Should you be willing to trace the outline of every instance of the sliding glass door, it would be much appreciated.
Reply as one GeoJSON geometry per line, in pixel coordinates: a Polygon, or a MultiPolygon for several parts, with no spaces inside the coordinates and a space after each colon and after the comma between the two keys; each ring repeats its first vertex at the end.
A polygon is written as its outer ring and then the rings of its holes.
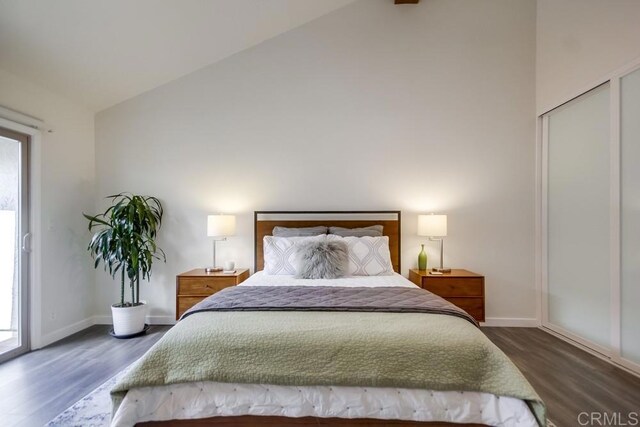
{"type": "Polygon", "coordinates": [[[29,228],[28,191],[29,137],[0,127],[0,362],[29,350],[28,323],[28,252],[29,228]]]}

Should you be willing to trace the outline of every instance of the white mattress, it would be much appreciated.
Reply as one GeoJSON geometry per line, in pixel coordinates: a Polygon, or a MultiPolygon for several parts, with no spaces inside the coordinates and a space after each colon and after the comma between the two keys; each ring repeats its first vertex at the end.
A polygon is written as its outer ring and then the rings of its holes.
{"type": "MultiPolygon", "coordinates": [[[[206,382],[189,383],[131,389],[127,394],[112,421],[112,427],[133,426],[136,422],[202,418],[218,416],[259,415],[298,417],[308,416],[325,417],[394,419],[421,421],[436,421],[460,423],[476,423],[494,426],[515,427],[529,427],[538,426],[535,418],[524,401],[509,397],[499,397],[491,394],[475,392],[445,392],[418,389],[308,386],[287,386],[206,382]]],[[[259,271],[241,285],[256,286],[323,286],[370,287],[391,286],[412,287],[416,286],[399,274],[384,276],[358,276],[329,280],[305,280],[283,275],[267,275],[259,271]]]]}

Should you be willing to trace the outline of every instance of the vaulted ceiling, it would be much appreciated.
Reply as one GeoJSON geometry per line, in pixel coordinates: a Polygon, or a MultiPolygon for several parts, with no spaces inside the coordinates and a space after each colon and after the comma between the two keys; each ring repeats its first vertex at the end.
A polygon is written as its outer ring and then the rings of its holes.
{"type": "Polygon", "coordinates": [[[99,111],[227,57],[346,5],[355,0],[55,0],[0,0],[0,67],[80,103],[94,111],[99,111]]]}

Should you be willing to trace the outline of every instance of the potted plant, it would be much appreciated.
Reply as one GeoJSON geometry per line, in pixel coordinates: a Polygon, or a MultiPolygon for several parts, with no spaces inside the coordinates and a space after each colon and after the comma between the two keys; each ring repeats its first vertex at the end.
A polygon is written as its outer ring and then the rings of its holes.
{"type": "Polygon", "coordinates": [[[97,268],[102,261],[105,270],[114,278],[119,275],[120,279],[120,302],[112,305],[113,332],[116,337],[134,335],[142,332],[145,328],[146,304],[140,301],[139,292],[140,279],[150,279],[153,261],[157,259],[166,262],[166,255],[156,244],[155,239],[162,220],[163,209],[159,200],[154,197],[122,193],[107,197],[111,202],[111,206],[103,213],[93,216],[82,213],[89,222],[88,229],[95,232],[87,249],[95,261],[93,267],[97,268]],[[129,281],[131,301],[125,301],[125,280],[129,281]]]}

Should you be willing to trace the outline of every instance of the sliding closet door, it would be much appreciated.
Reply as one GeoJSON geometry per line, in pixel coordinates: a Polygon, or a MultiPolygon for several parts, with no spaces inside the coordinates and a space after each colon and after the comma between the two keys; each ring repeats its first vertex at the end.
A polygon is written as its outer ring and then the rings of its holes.
{"type": "Polygon", "coordinates": [[[563,333],[587,340],[604,348],[610,348],[610,171],[609,163],[610,137],[610,91],[607,83],[548,113],[545,118],[547,125],[546,139],[548,172],[547,177],[547,321],[549,326],[563,333]]]}
{"type": "Polygon", "coordinates": [[[625,359],[640,364],[640,69],[621,78],[621,120],[620,124],[621,142],[621,306],[621,356],[625,359]]]}

